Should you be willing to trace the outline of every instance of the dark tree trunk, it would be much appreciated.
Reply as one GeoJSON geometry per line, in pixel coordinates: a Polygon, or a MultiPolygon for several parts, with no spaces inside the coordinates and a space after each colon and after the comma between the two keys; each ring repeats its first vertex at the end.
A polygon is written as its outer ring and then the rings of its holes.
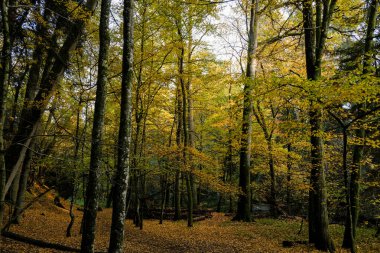
{"type": "Polygon", "coordinates": [[[22,87],[24,80],[28,73],[29,73],[29,75],[33,74],[29,71],[29,65],[28,65],[20,76],[17,81],[17,85],[15,88],[15,92],[12,109],[11,114],[11,118],[9,128],[9,133],[10,133],[8,138],[14,135],[15,129],[17,128],[17,124],[16,119],[18,112],[18,103],[20,95],[20,91],[22,87]]]}
{"type": "Polygon", "coordinates": [[[70,207],[69,213],[70,217],[70,221],[66,230],[66,237],[71,237],[71,231],[75,221],[75,216],[73,210],[74,206],[75,194],[75,184],[73,187],[72,198],[71,196],[70,207]]]}
{"type": "Polygon", "coordinates": [[[251,80],[255,78],[256,67],[255,54],[257,46],[258,8],[259,0],[252,0],[250,6],[250,19],[248,43],[248,48],[246,76],[248,80],[244,85],[244,92],[243,115],[240,149],[240,163],[239,186],[243,192],[239,196],[236,216],[232,219],[234,220],[251,222],[251,206],[250,175],[251,142],[252,120],[252,95],[253,85],[251,80]]]}
{"type": "Polygon", "coordinates": [[[351,251],[352,253],[356,253],[356,249],[355,240],[353,234],[353,219],[351,209],[351,204],[349,182],[349,174],[347,164],[347,147],[348,143],[347,138],[347,128],[343,126],[343,156],[342,160],[344,176],[344,180],[346,200],[346,208],[347,210],[346,215],[345,232],[344,236],[343,245],[350,245],[351,251]]]}
{"type": "Polygon", "coordinates": [[[163,224],[164,216],[165,205],[166,205],[168,190],[167,192],[168,179],[168,175],[166,174],[162,177],[161,182],[161,189],[162,193],[161,198],[161,204],[160,219],[159,224],[163,224]]]}
{"type": "Polygon", "coordinates": [[[2,20],[1,18],[2,23],[3,43],[1,54],[0,85],[0,229],[2,226],[4,211],[4,202],[6,179],[6,174],[5,161],[4,152],[5,154],[4,135],[5,112],[6,96],[10,69],[11,57],[11,47],[9,26],[8,13],[8,7],[9,1],[3,0],[0,7],[1,8],[2,20]]]}
{"type": "MultiPolygon", "coordinates": [[[[268,199],[270,206],[270,212],[272,217],[277,217],[279,212],[278,211],[277,201],[276,182],[276,177],[274,160],[273,149],[273,136],[274,126],[272,129],[268,129],[268,126],[260,105],[258,101],[253,107],[253,112],[257,121],[262,129],[265,137],[268,151],[268,160],[270,180],[270,194],[268,199]]],[[[272,114],[274,120],[277,115],[272,114]]]]}
{"type": "Polygon", "coordinates": [[[178,59],[178,66],[179,82],[181,91],[182,107],[182,119],[183,141],[183,152],[182,157],[183,167],[185,171],[184,174],[184,178],[186,183],[187,197],[187,221],[188,227],[193,227],[193,192],[191,182],[191,170],[192,169],[188,170],[189,162],[189,156],[188,152],[189,142],[189,119],[187,115],[188,111],[188,91],[185,86],[184,73],[184,64],[185,50],[184,45],[185,41],[182,32],[182,22],[180,19],[177,23],[177,28],[178,34],[180,41],[180,45],[178,59]]]}
{"type": "Polygon", "coordinates": [[[141,177],[141,181],[140,179],[141,184],[140,189],[141,187],[141,192],[139,200],[140,200],[140,212],[139,214],[140,218],[139,227],[142,231],[143,227],[144,219],[144,213],[146,205],[146,195],[145,197],[146,191],[146,179],[144,174],[143,174],[139,177],[141,177]]]}
{"type": "MultiPolygon", "coordinates": [[[[232,130],[232,123],[234,119],[233,120],[232,101],[232,85],[230,82],[229,87],[229,94],[228,98],[229,104],[229,119],[230,123],[228,131],[228,141],[227,162],[227,176],[229,180],[229,183],[232,184],[233,178],[232,179],[234,165],[233,164],[233,150],[232,137],[233,139],[232,130]]],[[[229,206],[228,211],[229,213],[233,213],[233,202],[232,193],[230,193],[229,196],[229,206]]]]}
{"type": "Polygon", "coordinates": [[[90,253],[94,252],[95,230],[96,220],[98,205],[99,179],[99,173],[101,162],[101,155],[104,120],[104,116],[106,101],[106,89],[108,65],[108,55],[110,39],[109,38],[109,20],[111,0],[102,0],[101,5],[101,12],[99,30],[99,42],[100,40],[99,50],[98,71],[96,95],[92,133],[91,148],[90,165],[86,191],[85,205],[83,217],[83,228],[81,246],[81,252],[86,252],[90,253]]]}
{"type": "MultiPolygon", "coordinates": [[[[349,189],[350,206],[347,212],[346,224],[342,248],[349,248],[353,251],[356,251],[355,243],[356,237],[356,229],[358,221],[360,206],[360,189],[361,165],[364,149],[364,145],[361,144],[353,146],[353,161],[352,165],[349,189]],[[350,215],[352,219],[349,219],[350,215]]],[[[376,14],[379,4],[379,0],[371,0],[368,8],[367,27],[363,56],[363,75],[370,73],[370,68],[373,61],[372,55],[374,34],[376,23],[376,14]]],[[[365,130],[361,128],[355,131],[356,137],[364,142],[365,134],[365,130]]],[[[359,104],[357,107],[357,116],[362,117],[366,109],[365,105],[359,104]]]]}
{"type": "Polygon", "coordinates": [[[111,188],[107,197],[106,206],[106,208],[110,208],[112,205],[112,201],[114,189],[114,185],[112,183],[111,188]]]}
{"type": "MultiPolygon", "coordinates": [[[[310,119],[311,135],[310,141],[311,145],[311,164],[312,166],[310,176],[309,207],[309,242],[314,243],[317,249],[333,252],[335,249],[333,242],[329,234],[328,227],[327,196],[325,182],[325,176],[323,156],[323,141],[320,133],[322,132],[322,111],[315,101],[311,100],[309,115],[310,119]]],[[[317,81],[321,76],[321,65],[322,57],[328,30],[332,15],[336,4],[336,0],[326,1],[316,1],[315,6],[311,0],[303,0],[302,4],[303,10],[303,22],[305,37],[305,44],[306,64],[307,76],[308,80],[317,81]],[[314,24],[313,11],[314,6],[316,15],[314,24]]]]}
{"type": "MultiPolygon", "coordinates": [[[[175,213],[174,216],[174,220],[179,220],[181,215],[181,196],[180,192],[181,174],[179,167],[178,167],[176,172],[175,174],[174,195],[174,209],[175,213]]],[[[177,104],[177,116],[176,143],[177,147],[179,150],[181,143],[181,139],[182,125],[183,127],[182,120],[182,98],[181,96],[179,87],[177,87],[177,96],[176,100],[177,104]]],[[[178,159],[179,161],[179,156],[178,159]]]]}
{"type": "Polygon", "coordinates": [[[131,179],[132,179],[134,192],[134,211],[135,217],[134,215],[133,221],[135,226],[138,227],[140,223],[140,200],[139,196],[140,192],[139,187],[140,175],[139,171],[137,171],[135,170],[131,179]]]}
{"type": "Polygon", "coordinates": [[[291,201],[291,183],[292,169],[292,165],[291,156],[290,154],[292,150],[292,145],[293,144],[289,143],[287,145],[287,175],[286,194],[286,201],[287,205],[288,213],[290,216],[292,214],[291,201]]]}
{"type": "MultiPolygon", "coordinates": [[[[66,237],[71,237],[71,230],[74,224],[75,220],[75,215],[73,211],[75,199],[77,191],[77,174],[78,166],[79,160],[78,162],[79,157],[80,139],[79,131],[80,129],[80,118],[81,105],[83,101],[82,98],[82,94],[80,94],[79,103],[76,114],[76,123],[75,136],[74,145],[75,143],[74,152],[74,171],[73,171],[71,180],[72,190],[70,205],[69,215],[70,217],[70,221],[66,230],[66,237]]],[[[86,128],[86,124],[83,130],[83,135],[84,133],[86,128]]],[[[81,230],[83,233],[83,226],[81,230]]]]}
{"type": "Polygon", "coordinates": [[[27,187],[27,185],[29,174],[32,158],[32,152],[33,144],[31,144],[31,149],[28,149],[25,158],[22,168],[19,183],[19,187],[14,211],[12,215],[14,222],[14,223],[19,224],[20,222],[20,211],[22,210],[24,203],[25,194],[27,187]]]}
{"type": "Polygon", "coordinates": [[[270,208],[271,216],[276,218],[278,215],[277,197],[276,184],[276,178],[274,165],[273,148],[272,137],[269,137],[271,138],[267,140],[268,149],[269,153],[269,159],[268,164],[269,162],[270,176],[271,187],[270,190],[270,208]]]}
{"type": "Polygon", "coordinates": [[[124,0],[123,17],[124,22],[123,31],[123,37],[124,41],[123,50],[121,99],[120,120],[118,143],[118,159],[115,177],[112,219],[111,231],[109,247],[108,251],[114,253],[119,252],[123,252],[124,234],[125,206],[126,208],[126,195],[128,187],[129,167],[131,128],[132,92],[133,70],[133,0],[124,0]]]}

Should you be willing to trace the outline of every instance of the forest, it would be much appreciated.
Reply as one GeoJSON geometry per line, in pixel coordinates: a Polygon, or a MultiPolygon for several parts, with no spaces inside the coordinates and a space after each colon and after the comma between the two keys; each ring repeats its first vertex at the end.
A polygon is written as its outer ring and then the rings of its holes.
{"type": "Polygon", "coordinates": [[[273,252],[380,252],[380,0],[52,0],[1,0],[0,48],[0,252],[273,252]]]}

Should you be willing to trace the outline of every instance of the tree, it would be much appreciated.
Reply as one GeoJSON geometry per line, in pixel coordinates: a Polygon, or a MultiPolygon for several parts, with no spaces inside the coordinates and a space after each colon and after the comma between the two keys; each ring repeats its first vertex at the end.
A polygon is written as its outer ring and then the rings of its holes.
{"type": "Polygon", "coordinates": [[[249,5],[250,15],[247,58],[246,79],[244,85],[243,119],[242,124],[242,128],[240,148],[240,164],[239,187],[241,187],[242,192],[239,196],[237,212],[233,220],[251,221],[250,213],[251,207],[250,184],[250,165],[251,153],[252,109],[252,101],[253,79],[255,78],[256,66],[255,54],[257,46],[258,10],[259,0],[252,0],[249,5]]]}
{"type": "Polygon", "coordinates": [[[263,132],[267,144],[268,152],[268,156],[269,156],[268,160],[270,179],[270,195],[269,200],[270,206],[270,210],[272,217],[277,217],[278,213],[277,199],[276,180],[275,166],[273,144],[274,140],[273,139],[274,130],[275,130],[274,122],[280,110],[274,108],[273,104],[271,104],[271,113],[273,118],[271,124],[268,124],[264,115],[261,107],[260,102],[257,101],[253,106],[253,113],[263,132]]]}
{"type": "MultiPolygon", "coordinates": [[[[311,136],[310,140],[311,146],[311,163],[309,201],[309,242],[315,243],[316,249],[334,252],[335,248],[333,242],[329,235],[328,228],[327,196],[325,184],[325,178],[323,154],[322,126],[322,109],[318,107],[318,102],[312,98],[310,102],[310,109],[309,114],[310,120],[311,136]]],[[[303,23],[305,38],[305,50],[306,60],[307,80],[316,81],[321,78],[321,66],[323,53],[330,23],[337,0],[321,1],[302,0],[303,23]],[[314,20],[313,9],[315,6],[315,23],[314,20]]]]}
{"type": "Polygon", "coordinates": [[[83,220],[83,229],[81,247],[81,252],[94,252],[95,229],[98,206],[99,180],[99,171],[101,162],[102,152],[101,153],[103,133],[104,117],[106,98],[106,89],[108,66],[108,54],[110,41],[109,36],[109,21],[111,0],[102,0],[101,5],[101,11],[99,29],[99,35],[100,45],[99,49],[98,72],[94,117],[92,132],[91,147],[91,153],[89,173],[86,192],[85,204],[83,220]]]}
{"type": "Polygon", "coordinates": [[[124,227],[126,200],[126,195],[128,187],[129,167],[131,128],[132,92],[133,70],[133,44],[134,40],[133,33],[133,4],[133,0],[124,0],[123,15],[124,26],[123,27],[123,50],[122,75],[120,109],[120,120],[118,142],[118,152],[117,165],[115,175],[112,218],[111,231],[109,247],[109,252],[123,252],[124,232],[124,227]]]}
{"type": "Polygon", "coordinates": [[[9,1],[3,0],[0,7],[1,8],[2,20],[3,44],[1,55],[0,83],[0,229],[2,226],[4,211],[4,199],[6,192],[5,187],[6,179],[5,158],[4,154],[5,154],[4,134],[5,114],[6,96],[7,86],[9,75],[11,60],[11,47],[9,26],[8,13],[8,7],[9,1]]]}
{"type": "MultiPolygon", "coordinates": [[[[343,248],[350,248],[352,252],[356,252],[356,230],[359,216],[360,204],[360,182],[364,145],[360,144],[354,145],[353,152],[353,159],[349,186],[347,183],[348,198],[347,205],[348,205],[346,221],[343,244],[343,248]]],[[[372,58],[374,43],[373,41],[376,24],[376,15],[379,4],[379,0],[371,0],[368,7],[367,27],[366,34],[364,41],[363,60],[363,74],[366,75],[371,73],[372,58]]],[[[362,118],[366,113],[366,103],[362,104],[359,104],[355,106],[357,113],[357,117],[362,118]]],[[[361,128],[355,131],[356,137],[363,141],[365,137],[365,129],[361,128]]]]}

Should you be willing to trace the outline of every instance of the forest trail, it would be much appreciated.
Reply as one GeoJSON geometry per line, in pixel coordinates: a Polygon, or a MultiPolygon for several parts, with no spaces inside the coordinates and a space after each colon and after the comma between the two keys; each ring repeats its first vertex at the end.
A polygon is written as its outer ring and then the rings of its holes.
{"type": "MultiPolygon", "coordinates": [[[[145,220],[143,230],[134,227],[130,219],[125,222],[126,236],[125,252],[139,253],[146,252],[158,252],[162,253],[177,252],[286,252],[315,252],[303,244],[291,248],[282,248],[282,240],[305,240],[307,236],[305,229],[305,224],[301,235],[297,235],[300,225],[300,220],[282,220],[260,219],[253,223],[230,222],[231,218],[221,213],[213,213],[213,218],[195,223],[194,228],[186,228],[186,221],[164,221],[163,225],[159,225],[157,220],[145,220]]],[[[53,204],[53,195],[51,194],[36,203],[23,214],[21,225],[12,225],[10,231],[31,238],[59,244],[79,249],[81,237],[79,233],[82,212],[75,209],[75,223],[72,231],[74,235],[68,239],[65,235],[66,229],[70,219],[68,210],[57,207],[53,204]]],[[[95,248],[97,252],[107,252],[112,209],[105,209],[98,212],[95,248]]],[[[1,238],[0,253],[43,252],[61,252],[61,251],[37,247],[29,244],[19,242],[6,238],[1,238]]],[[[377,252],[380,248],[380,240],[374,241],[370,237],[372,244],[364,241],[366,248],[364,252],[377,252]]],[[[63,200],[64,207],[68,208],[69,204],[63,200]]],[[[337,252],[346,252],[340,250],[337,252]]]]}

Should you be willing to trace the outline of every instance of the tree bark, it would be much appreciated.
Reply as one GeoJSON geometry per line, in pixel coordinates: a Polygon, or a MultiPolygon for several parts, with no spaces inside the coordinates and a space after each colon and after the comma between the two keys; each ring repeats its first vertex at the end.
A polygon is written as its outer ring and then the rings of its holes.
{"type": "MultiPolygon", "coordinates": [[[[322,123],[322,110],[316,106],[316,102],[311,99],[309,113],[311,133],[310,141],[311,145],[311,163],[309,201],[309,241],[315,244],[317,249],[331,252],[336,251],[333,242],[329,234],[328,227],[327,196],[325,182],[325,176],[323,156],[322,123]]],[[[324,47],[327,36],[327,32],[336,3],[336,0],[324,1],[317,0],[314,6],[311,0],[303,0],[302,5],[304,33],[305,33],[305,44],[306,64],[307,76],[308,80],[315,81],[321,78],[321,64],[324,47]],[[313,12],[313,6],[316,14],[314,25],[313,12]]]]}
{"type": "Polygon", "coordinates": [[[184,73],[184,59],[185,55],[184,40],[182,33],[182,26],[181,21],[177,21],[177,29],[180,40],[180,44],[178,59],[179,64],[178,66],[179,82],[181,90],[182,106],[182,121],[183,127],[182,125],[183,135],[183,160],[182,160],[185,173],[185,178],[187,194],[187,221],[188,227],[193,227],[193,191],[191,185],[191,169],[187,168],[190,166],[188,161],[189,155],[188,156],[189,138],[189,128],[188,130],[189,123],[188,121],[189,119],[187,115],[188,109],[188,95],[187,90],[185,86],[184,73]]]}
{"type": "Polygon", "coordinates": [[[99,180],[99,173],[101,161],[101,155],[104,120],[104,116],[106,101],[106,89],[108,66],[108,54],[110,41],[109,34],[109,21],[111,0],[102,0],[101,5],[101,9],[99,31],[99,39],[100,43],[99,48],[98,73],[93,125],[91,145],[90,166],[86,192],[85,205],[83,217],[83,229],[81,245],[81,252],[94,252],[95,229],[98,204],[99,180]]]}
{"type": "MultiPolygon", "coordinates": [[[[164,214],[166,202],[168,191],[167,192],[168,180],[168,176],[166,173],[165,175],[161,177],[161,204],[160,217],[159,224],[163,224],[164,216],[164,214]]],[[[163,165],[166,166],[166,164],[163,165]]]]}
{"type": "Polygon", "coordinates": [[[115,185],[113,203],[112,221],[111,228],[111,233],[108,251],[114,253],[119,252],[123,252],[124,232],[125,209],[126,205],[126,193],[128,188],[129,166],[131,128],[132,92],[133,70],[133,0],[124,0],[123,17],[124,22],[123,31],[123,35],[124,43],[123,48],[122,79],[121,98],[120,121],[118,141],[118,156],[117,167],[115,177],[115,185]]]}
{"type": "Polygon", "coordinates": [[[273,148],[272,137],[271,138],[267,140],[268,149],[269,153],[269,162],[268,160],[270,171],[270,180],[271,184],[270,195],[270,202],[271,216],[276,218],[278,215],[277,197],[276,182],[276,178],[274,164],[273,148]]]}
{"type": "MultiPolygon", "coordinates": [[[[180,183],[181,173],[179,167],[179,165],[175,174],[174,195],[174,208],[175,212],[174,216],[174,220],[179,220],[181,215],[181,204],[180,183]]],[[[176,100],[177,106],[176,110],[177,114],[177,118],[176,141],[177,148],[179,149],[181,144],[181,134],[183,125],[182,122],[182,101],[179,87],[177,87],[177,93],[176,100]]],[[[179,161],[179,156],[178,159],[179,161]]]]}
{"type": "Polygon", "coordinates": [[[239,186],[242,192],[239,196],[237,210],[237,212],[233,220],[244,221],[248,222],[251,221],[251,202],[250,179],[250,170],[252,123],[252,108],[253,104],[252,101],[253,79],[255,78],[256,64],[255,56],[257,45],[258,13],[258,8],[259,0],[252,0],[250,4],[250,19],[248,43],[246,78],[244,86],[244,94],[243,113],[242,130],[240,148],[240,163],[239,186]]]}
{"type": "MultiPolygon", "coordinates": [[[[350,207],[347,211],[347,216],[342,247],[356,251],[355,243],[356,237],[356,228],[357,226],[360,208],[360,192],[361,164],[365,145],[359,144],[353,146],[353,160],[349,188],[350,207]],[[351,220],[348,219],[351,215],[351,220]]],[[[371,72],[372,56],[374,33],[376,25],[376,14],[379,4],[379,0],[371,0],[368,10],[367,25],[363,56],[363,75],[367,74],[371,72]]],[[[356,137],[363,141],[365,137],[365,130],[361,128],[355,131],[356,137]]],[[[366,108],[364,104],[359,104],[357,107],[357,116],[361,118],[366,108]]]]}
{"type": "MultiPolygon", "coordinates": [[[[77,182],[78,168],[79,160],[78,162],[79,157],[80,139],[79,131],[80,129],[80,119],[81,105],[83,101],[82,98],[82,92],[80,95],[78,107],[76,113],[76,123],[74,145],[74,157],[73,155],[74,163],[74,170],[72,174],[72,194],[70,204],[70,221],[66,230],[66,237],[71,237],[71,230],[74,224],[75,219],[75,215],[73,211],[75,199],[77,191],[77,182]]],[[[84,131],[85,133],[85,128],[84,131]]]]}
{"type": "Polygon", "coordinates": [[[8,13],[8,7],[9,1],[3,0],[1,3],[2,25],[3,41],[3,45],[1,55],[0,83],[0,227],[2,227],[2,224],[4,212],[4,200],[3,196],[7,193],[5,191],[6,179],[6,172],[5,155],[4,131],[6,103],[7,89],[10,69],[11,55],[11,47],[9,26],[8,13]]]}
{"type": "Polygon", "coordinates": [[[23,163],[20,177],[19,182],[19,187],[14,211],[12,215],[15,224],[19,224],[20,222],[20,211],[21,211],[24,204],[25,193],[27,188],[27,184],[32,158],[32,149],[34,145],[32,143],[31,145],[31,149],[28,149],[25,158],[24,163],[23,163]]]}
{"type": "Polygon", "coordinates": [[[349,181],[349,174],[347,166],[347,148],[348,144],[347,137],[347,128],[343,126],[343,157],[342,159],[344,176],[344,180],[346,195],[346,208],[347,210],[345,228],[345,232],[344,236],[343,245],[350,245],[351,253],[355,253],[356,252],[356,248],[355,241],[353,234],[353,218],[352,214],[351,205],[349,181]]]}

